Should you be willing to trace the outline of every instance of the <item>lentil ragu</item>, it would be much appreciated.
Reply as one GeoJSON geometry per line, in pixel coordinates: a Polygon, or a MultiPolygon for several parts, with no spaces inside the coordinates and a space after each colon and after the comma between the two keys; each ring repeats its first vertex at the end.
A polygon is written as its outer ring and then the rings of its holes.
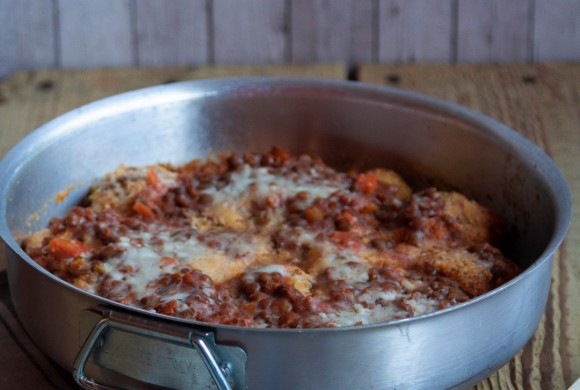
{"type": "Polygon", "coordinates": [[[324,164],[319,158],[306,155],[294,155],[275,147],[266,153],[229,154],[212,159],[194,161],[179,167],[160,164],[144,167],[120,167],[93,188],[83,204],[75,207],[63,218],[53,218],[48,227],[26,238],[22,244],[27,253],[50,272],[82,289],[120,303],[159,313],[206,322],[252,327],[310,328],[360,325],[410,317],[455,305],[480,295],[510,280],[519,272],[517,265],[504,257],[497,248],[504,236],[501,222],[492,211],[456,192],[445,192],[432,188],[413,192],[398,174],[386,169],[340,172],[324,164]]]}

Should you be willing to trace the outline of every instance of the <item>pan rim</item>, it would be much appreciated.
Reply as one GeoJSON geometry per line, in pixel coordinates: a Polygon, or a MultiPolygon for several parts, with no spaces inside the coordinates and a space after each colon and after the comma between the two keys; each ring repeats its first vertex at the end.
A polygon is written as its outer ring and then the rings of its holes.
{"type": "Polygon", "coordinates": [[[564,239],[572,218],[572,197],[565,177],[552,159],[538,146],[516,131],[499,122],[472,109],[438,98],[397,88],[378,86],[356,82],[294,77],[265,77],[222,78],[179,82],[168,85],[153,86],[104,98],[72,110],[55,118],[33,131],[12,148],[0,162],[0,237],[19,258],[63,287],[101,301],[111,306],[187,325],[221,329],[235,329],[250,332],[300,333],[363,330],[371,328],[402,326],[476,305],[512,287],[535,271],[551,258],[564,239]],[[325,91],[333,90],[333,97],[393,104],[401,106],[420,107],[441,116],[458,120],[495,137],[530,156],[543,171],[538,173],[551,184],[555,213],[554,230],[548,243],[541,254],[518,276],[499,287],[459,305],[410,318],[358,326],[348,326],[336,328],[298,329],[254,328],[206,323],[167,316],[120,304],[80,289],[58,278],[34,262],[20,247],[8,226],[6,210],[9,206],[8,191],[19,170],[42,149],[39,144],[46,148],[84,123],[89,123],[138,108],[157,105],[163,102],[175,103],[186,100],[212,96],[229,89],[235,98],[285,92],[290,90],[299,92],[306,87],[309,92],[316,91],[323,97],[325,91]]]}

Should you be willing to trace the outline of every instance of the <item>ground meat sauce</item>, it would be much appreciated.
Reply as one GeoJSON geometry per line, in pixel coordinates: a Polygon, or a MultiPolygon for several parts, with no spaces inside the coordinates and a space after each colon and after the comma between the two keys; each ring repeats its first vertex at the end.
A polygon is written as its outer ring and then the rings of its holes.
{"type": "Polygon", "coordinates": [[[413,193],[400,176],[386,168],[362,172],[340,172],[329,167],[318,158],[307,155],[292,156],[284,150],[274,148],[268,153],[231,154],[214,159],[193,161],[183,166],[120,167],[95,186],[83,204],[73,208],[65,217],[52,219],[48,228],[33,234],[23,241],[23,247],[36,262],[57,276],[84,290],[121,303],[153,312],[206,322],[253,327],[309,328],[360,325],[411,317],[458,304],[480,295],[506,282],[519,273],[518,267],[497,249],[504,235],[501,223],[493,212],[455,192],[444,192],[431,188],[413,193]]]}

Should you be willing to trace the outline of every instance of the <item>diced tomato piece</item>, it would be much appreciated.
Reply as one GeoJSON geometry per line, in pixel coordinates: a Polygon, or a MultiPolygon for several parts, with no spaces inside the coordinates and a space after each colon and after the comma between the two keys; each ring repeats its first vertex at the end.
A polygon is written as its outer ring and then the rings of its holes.
{"type": "Polygon", "coordinates": [[[147,180],[148,184],[158,192],[163,192],[167,190],[167,186],[162,182],[156,172],[153,169],[149,169],[147,175],[147,180]]]}
{"type": "Polygon", "coordinates": [[[133,207],[134,211],[135,211],[144,217],[148,219],[153,219],[155,216],[155,214],[151,208],[145,204],[139,201],[135,202],[135,203],[133,207]]]}
{"type": "Polygon", "coordinates": [[[376,191],[377,185],[377,176],[373,173],[364,173],[358,175],[355,179],[355,189],[360,192],[365,193],[372,193],[376,191]]]}
{"type": "Polygon", "coordinates": [[[348,223],[352,225],[357,223],[358,222],[354,216],[349,212],[348,211],[344,211],[342,214],[342,216],[348,223]]]}
{"type": "Polygon", "coordinates": [[[84,253],[89,251],[89,247],[85,244],[83,242],[65,237],[55,237],[50,240],[48,249],[51,254],[57,258],[65,258],[76,257],[84,253]]]}

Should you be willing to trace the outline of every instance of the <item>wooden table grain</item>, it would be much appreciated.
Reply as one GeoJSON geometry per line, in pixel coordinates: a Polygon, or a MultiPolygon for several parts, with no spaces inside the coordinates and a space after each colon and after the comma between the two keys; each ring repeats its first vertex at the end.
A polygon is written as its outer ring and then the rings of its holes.
{"type": "MultiPolygon", "coordinates": [[[[575,198],[580,197],[580,115],[580,63],[531,65],[519,64],[493,65],[361,65],[355,74],[360,81],[409,89],[436,96],[468,106],[499,120],[523,134],[542,147],[559,165],[567,178],[575,198]]],[[[348,70],[341,64],[325,65],[230,66],[183,68],[64,70],[51,69],[18,73],[0,82],[0,157],[29,132],[57,115],[94,100],[125,91],[153,85],[183,80],[246,75],[273,75],[319,77],[346,79],[348,70]]],[[[578,218],[580,207],[576,201],[571,229],[563,245],[556,255],[550,296],[546,312],[534,337],[515,358],[475,388],[484,389],[567,389],[580,377],[580,222],[578,218]]],[[[60,389],[75,388],[70,374],[56,366],[32,343],[19,324],[10,301],[6,279],[4,254],[0,251],[0,388],[22,389],[35,388],[60,389]]]]}

